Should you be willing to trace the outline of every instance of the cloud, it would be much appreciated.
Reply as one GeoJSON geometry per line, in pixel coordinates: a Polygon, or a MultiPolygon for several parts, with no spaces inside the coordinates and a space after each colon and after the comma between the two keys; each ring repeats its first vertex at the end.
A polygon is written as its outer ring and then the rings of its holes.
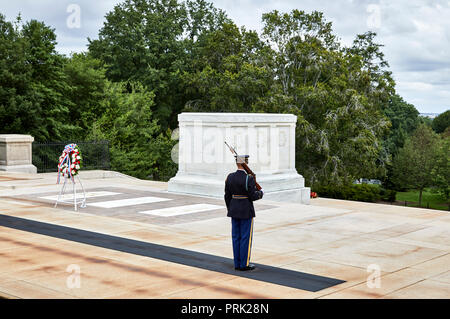
{"type": "MultiPolygon", "coordinates": [[[[371,30],[377,33],[376,41],[384,45],[383,50],[397,84],[397,91],[407,101],[415,105],[420,112],[443,112],[450,109],[450,18],[450,1],[444,0],[309,0],[209,0],[217,7],[223,9],[236,24],[260,32],[262,28],[261,14],[272,11],[289,12],[294,9],[310,12],[315,10],[323,12],[326,20],[332,22],[334,31],[344,45],[351,45],[356,35],[371,30]]],[[[56,30],[59,52],[65,54],[87,50],[87,38],[96,39],[105,20],[104,16],[123,0],[22,0],[18,1],[3,1],[0,12],[6,15],[8,20],[13,20],[21,11],[23,20],[27,21],[33,18],[44,22],[56,30]],[[69,16],[67,9],[70,4],[78,4],[81,10],[80,28],[69,28],[66,21],[69,16]]]]}
{"type": "Polygon", "coordinates": [[[384,45],[382,49],[384,53],[397,84],[397,92],[408,102],[414,104],[421,113],[432,112],[440,113],[450,109],[450,102],[448,98],[450,90],[450,18],[450,0],[350,0],[344,1],[320,0],[248,1],[213,0],[215,4],[224,9],[238,25],[245,25],[258,30],[262,28],[260,13],[275,10],[282,12],[290,12],[293,8],[310,12],[314,10],[323,12],[326,20],[332,22],[334,31],[346,46],[351,45],[356,35],[370,30],[377,33],[376,41],[384,45]]]}
{"type": "Polygon", "coordinates": [[[402,82],[399,86],[406,90],[423,91],[430,91],[433,89],[433,85],[428,83],[422,82],[402,82]]]}
{"type": "Polygon", "coordinates": [[[0,12],[6,16],[8,20],[14,20],[20,12],[23,21],[27,21],[34,19],[45,22],[49,26],[55,29],[58,44],[57,49],[60,53],[67,54],[74,52],[86,51],[88,42],[86,38],[97,38],[99,29],[102,27],[106,13],[113,9],[114,6],[121,1],[115,0],[102,0],[98,1],[78,0],[23,0],[19,1],[11,1],[2,3],[2,7],[0,12]],[[80,22],[79,27],[74,27],[68,23],[68,18],[75,12],[67,10],[71,4],[79,6],[80,22]]]}

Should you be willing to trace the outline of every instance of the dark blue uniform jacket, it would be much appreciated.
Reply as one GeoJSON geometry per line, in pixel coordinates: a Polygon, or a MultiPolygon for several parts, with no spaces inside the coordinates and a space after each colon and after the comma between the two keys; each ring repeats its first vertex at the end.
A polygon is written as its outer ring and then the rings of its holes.
{"type": "Polygon", "coordinates": [[[253,201],[263,198],[263,192],[256,189],[255,179],[242,170],[238,170],[235,172],[229,174],[225,182],[225,193],[224,197],[228,212],[226,216],[239,219],[248,219],[256,216],[253,204],[253,201]],[[246,181],[248,175],[247,186],[246,190],[246,181]]]}

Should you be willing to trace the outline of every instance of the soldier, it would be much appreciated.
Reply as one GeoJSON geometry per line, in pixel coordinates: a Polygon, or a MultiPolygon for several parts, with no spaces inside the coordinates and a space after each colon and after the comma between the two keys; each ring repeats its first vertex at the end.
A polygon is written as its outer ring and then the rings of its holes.
{"type": "Polygon", "coordinates": [[[235,270],[245,271],[255,269],[254,265],[249,263],[251,254],[252,237],[253,229],[253,219],[255,216],[253,201],[263,198],[263,189],[257,190],[255,180],[253,176],[247,174],[242,165],[244,162],[248,164],[248,155],[236,155],[237,171],[228,175],[225,184],[225,193],[224,197],[228,211],[227,216],[231,217],[232,225],[232,235],[234,262],[235,270]]]}

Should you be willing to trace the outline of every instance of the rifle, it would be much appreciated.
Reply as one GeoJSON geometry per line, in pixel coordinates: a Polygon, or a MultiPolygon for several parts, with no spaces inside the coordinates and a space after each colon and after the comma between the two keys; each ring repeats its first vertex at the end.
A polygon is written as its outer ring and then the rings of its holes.
{"type": "MultiPolygon", "coordinates": [[[[255,182],[257,190],[261,190],[262,188],[256,181],[256,177],[255,173],[251,170],[245,162],[241,164],[246,172],[248,174],[252,176],[255,180],[255,182]]],[[[236,156],[238,156],[238,155],[234,148],[227,144],[226,140],[225,143],[232,153],[236,156]]]]}

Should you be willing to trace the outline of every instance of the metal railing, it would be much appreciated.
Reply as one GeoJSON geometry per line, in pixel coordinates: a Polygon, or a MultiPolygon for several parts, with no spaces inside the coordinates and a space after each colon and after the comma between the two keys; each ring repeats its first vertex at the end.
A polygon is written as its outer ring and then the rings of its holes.
{"type": "Polygon", "coordinates": [[[402,201],[400,202],[403,206],[403,202],[404,202],[404,206],[411,207],[416,207],[421,208],[445,210],[446,208],[444,207],[447,207],[447,210],[450,211],[450,203],[446,204],[439,204],[430,205],[430,202],[426,201],[428,202],[422,201],[422,205],[419,205],[419,202],[415,201],[402,201]]]}
{"type": "Polygon", "coordinates": [[[37,173],[54,172],[58,172],[58,161],[64,149],[65,145],[73,143],[77,144],[80,150],[82,157],[82,165],[81,170],[93,170],[97,169],[106,170],[110,170],[109,141],[79,141],[57,142],[33,142],[32,147],[32,162],[37,168],[37,173]]]}

